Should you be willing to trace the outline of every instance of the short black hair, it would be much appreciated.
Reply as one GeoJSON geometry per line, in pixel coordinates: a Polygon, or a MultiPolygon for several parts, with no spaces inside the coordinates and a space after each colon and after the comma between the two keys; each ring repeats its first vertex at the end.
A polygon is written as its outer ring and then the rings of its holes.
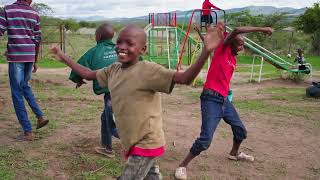
{"type": "Polygon", "coordinates": [[[114,31],[112,26],[108,23],[104,23],[102,24],[97,28],[95,34],[97,34],[95,35],[100,34],[100,38],[101,36],[100,40],[103,40],[112,39],[114,35],[114,31]]]}

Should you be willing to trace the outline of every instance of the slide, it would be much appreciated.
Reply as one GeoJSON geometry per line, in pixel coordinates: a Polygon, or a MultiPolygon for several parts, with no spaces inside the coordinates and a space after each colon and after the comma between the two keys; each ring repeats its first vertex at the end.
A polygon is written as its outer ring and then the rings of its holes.
{"type": "MultiPolygon", "coordinates": [[[[245,47],[249,48],[251,50],[255,53],[259,55],[264,57],[265,61],[266,61],[275,67],[279,69],[287,71],[293,73],[302,73],[309,74],[311,71],[311,66],[308,64],[307,63],[305,69],[300,69],[296,67],[297,66],[287,61],[279,56],[264,48],[258,44],[248,38],[245,38],[245,47]]],[[[231,32],[232,30],[233,29],[227,26],[226,27],[227,31],[231,32]]]]}

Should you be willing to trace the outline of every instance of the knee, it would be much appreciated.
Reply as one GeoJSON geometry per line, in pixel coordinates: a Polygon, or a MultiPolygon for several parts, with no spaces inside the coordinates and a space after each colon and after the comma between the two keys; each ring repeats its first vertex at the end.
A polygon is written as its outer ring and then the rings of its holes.
{"type": "Polygon", "coordinates": [[[234,140],[237,141],[241,141],[247,138],[247,131],[245,127],[243,126],[241,127],[235,127],[233,128],[234,136],[234,140]]]}
{"type": "Polygon", "coordinates": [[[195,156],[199,155],[201,152],[206,150],[210,147],[212,140],[213,139],[202,140],[198,140],[200,139],[196,140],[191,149],[190,152],[195,156]]]}

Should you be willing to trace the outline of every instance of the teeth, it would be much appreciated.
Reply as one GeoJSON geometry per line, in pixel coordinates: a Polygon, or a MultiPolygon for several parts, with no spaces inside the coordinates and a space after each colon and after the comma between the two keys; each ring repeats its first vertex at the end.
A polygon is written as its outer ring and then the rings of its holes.
{"type": "Polygon", "coordinates": [[[121,53],[123,52],[119,53],[119,55],[124,56],[127,54],[125,53],[121,53]]]}

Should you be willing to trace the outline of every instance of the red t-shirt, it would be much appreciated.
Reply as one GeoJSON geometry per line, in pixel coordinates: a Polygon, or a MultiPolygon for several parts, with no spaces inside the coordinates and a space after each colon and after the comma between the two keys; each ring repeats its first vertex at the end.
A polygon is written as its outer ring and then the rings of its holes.
{"type": "MultiPolygon", "coordinates": [[[[216,49],[214,53],[207,76],[207,79],[204,86],[205,89],[209,89],[215,91],[225,97],[227,97],[228,96],[229,86],[233,73],[236,67],[236,56],[232,54],[231,45],[227,45],[225,46],[222,41],[218,47],[216,49]]],[[[225,38],[227,37],[228,33],[225,33],[225,38]]]]}
{"type": "Polygon", "coordinates": [[[202,9],[203,9],[202,15],[210,15],[211,14],[210,10],[207,10],[213,8],[214,9],[221,10],[221,9],[215,6],[211,3],[210,2],[209,0],[205,0],[202,5],[202,9]]]}
{"type": "Polygon", "coordinates": [[[126,159],[130,156],[135,155],[135,156],[150,157],[158,157],[163,155],[165,151],[164,147],[163,146],[158,148],[150,149],[145,149],[138,147],[134,146],[130,148],[129,153],[128,151],[125,155],[126,159]]]}

